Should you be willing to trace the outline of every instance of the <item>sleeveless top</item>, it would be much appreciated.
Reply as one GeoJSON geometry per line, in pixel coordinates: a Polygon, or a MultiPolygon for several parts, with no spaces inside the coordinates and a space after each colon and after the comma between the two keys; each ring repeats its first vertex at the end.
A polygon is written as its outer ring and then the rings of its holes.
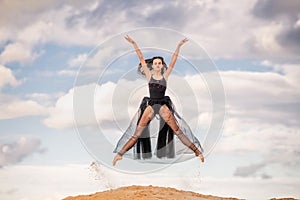
{"type": "Polygon", "coordinates": [[[154,79],[152,75],[151,78],[148,84],[149,88],[150,98],[159,99],[164,97],[165,96],[166,86],[166,81],[164,77],[162,79],[158,80],[154,79]]]}

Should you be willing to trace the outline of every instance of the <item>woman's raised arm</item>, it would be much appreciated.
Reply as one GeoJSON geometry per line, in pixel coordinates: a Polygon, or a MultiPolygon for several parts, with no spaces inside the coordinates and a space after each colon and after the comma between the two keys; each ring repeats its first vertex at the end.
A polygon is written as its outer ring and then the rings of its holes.
{"type": "Polygon", "coordinates": [[[166,70],[164,74],[164,77],[166,80],[172,71],[172,69],[173,69],[177,59],[181,46],[189,40],[186,38],[185,38],[179,42],[175,51],[172,57],[172,59],[169,65],[167,70],[166,70]]]}
{"type": "Polygon", "coordinates": [[[136,52],[138,56],[144,72],[148,81],[150,81],[151,75],[151,73],[148,67],[147,66],[147,65],[141,51],[134,40],[127,35],[126,34],[125,38],[127,41],[133,45],[136,52]]]}

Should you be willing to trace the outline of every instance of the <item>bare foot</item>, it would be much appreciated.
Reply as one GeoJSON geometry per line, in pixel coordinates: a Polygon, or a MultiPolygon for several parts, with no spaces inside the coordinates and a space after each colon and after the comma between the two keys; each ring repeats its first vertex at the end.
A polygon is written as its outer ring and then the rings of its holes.
{"type": "Polygon", "coordinates": [[[122,160],[122,156],[120,154],[116,154],[116,156],[114,158],[113,162],[113,166],[115,166],[118,160],[122,160]]]}
{"type": "Polygon", "coordinates": [[[204,162],[204,158],[202,153],[201,152],[198,156],[201,160],[201,162],[204,162]]]}

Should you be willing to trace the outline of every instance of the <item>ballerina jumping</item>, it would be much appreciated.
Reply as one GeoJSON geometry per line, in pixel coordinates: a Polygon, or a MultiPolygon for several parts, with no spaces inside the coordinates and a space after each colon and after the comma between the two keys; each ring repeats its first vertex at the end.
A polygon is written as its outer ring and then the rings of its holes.
{"type": "Polygon", "coordinates": [[[117,161],[121,160],[124,154],[133,148],[134,159],[147,159],[152,157],[150,133],[148,125],[157,113],[160,117],[160,128],[157,141],[156,152],[156,158],[174,158],[176,154],[174,144],[174,134],[178,137],[181,142],[191,150],[204,163],[203,150],[197,138],[191,133],[190,129],[183,119],[178,114],[175,110],[171,99],[167,96],[165,94],[168,78],[172,71],[176,62],[181,46],[187,42],[187,37],[179,42],[168,67],[165,64],[163,57],[158,56],[151,59],[144,59],[143,55],[136,42],[126,34],[125,39],[132,44],[139,58],[140,62],[138,70],[141,74],[145,76],[147,80],[149,88],[150,97],[144,97],[140,106],[137,118],[137,122],[135,125],[131,124],[119,141],[114,151],[116,154],[113,161],[113,165],[116,165],[117,161]],[[178,120],[182,120],[185,127],[180,127],[183,125],[178,123],[178,120]]]}

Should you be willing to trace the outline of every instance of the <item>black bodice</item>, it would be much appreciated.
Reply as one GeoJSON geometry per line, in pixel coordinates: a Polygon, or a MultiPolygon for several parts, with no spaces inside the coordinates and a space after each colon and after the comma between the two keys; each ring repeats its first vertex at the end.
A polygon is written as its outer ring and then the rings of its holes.
{"type": "Polygon", "coordinates": [[[148,84],[149,88],[150,98],[158,99],[159,98],[163,98],[165,96],[166,86],[166,81],[164,77],[162,79],[158,80],[154,79],[151,75],[151,78],[148,84]]]}

